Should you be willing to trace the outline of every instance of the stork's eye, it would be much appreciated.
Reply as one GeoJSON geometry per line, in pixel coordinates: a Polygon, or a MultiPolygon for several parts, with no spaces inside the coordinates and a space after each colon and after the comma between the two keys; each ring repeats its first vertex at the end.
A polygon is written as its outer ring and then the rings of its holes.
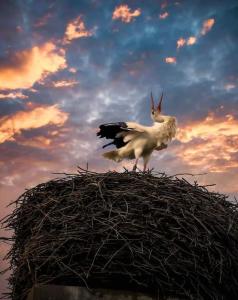
{"type": "Polygon", "coordinates": [[[154,110],[152,110],[152,114],[154,115],[154,110]]]}

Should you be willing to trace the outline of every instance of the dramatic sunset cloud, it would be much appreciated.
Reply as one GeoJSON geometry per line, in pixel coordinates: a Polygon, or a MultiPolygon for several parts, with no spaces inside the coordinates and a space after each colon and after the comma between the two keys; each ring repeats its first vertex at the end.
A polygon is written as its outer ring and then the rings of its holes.
{"type": "Polygon", "coordinates": [[[207,119],[202,120],[199,122],[195,122],[191,124],[187,125],[187,126],[180,130],[178,137],[181,142],[188,142],[195,138],[199,137],[203,139],[209,137],[219,134],[232,136],[230,135],[237,135],[238,137],[238,120],[236,119],[231,115],[227,115],[224,119],[216,117],[212,114],[208,114],[210,115],[205,118],[207,119]]]}
{"type": "Polygon", "coordinates": [[[22,111],[15,113],[16,114],[0,118],[0,143],[4,143],[5,141],[14,140],[15,135],[20,134],[22,130],[28,130],[42,127],[48,125],[52,125],[61,126],[65,123],[68,118],[68,114],[60,110],[57,105],[38,107],[32,110],[28,111],[22,111]]]}
{"type": "Polygon", "coordinates": [[[182,47],[186,44],[186,39],[185,39],[181,37],[181,39],[180,37],[177,41],[177,49],[181,48],[182,47]]]}
{"type": "Polygon", "coordinates": [[[112,18],[113,19],[121,19],[122,21],[123,22],[128,23],[132,21],[133,19],[133,18],[137,17],[141,15],[141,10],[139,8],[132,11],[131,10],[128,6],[129,5],[121,5],[117,7],[116,7],[113,13],[112,18]]]}
{"type": "Polygon", "coordinates": [[[73,20],[67,25],[65,33],[65,36],[62,43],[67,44],[71,43],[72,40],[81,38],[86,37],[88,37],[92,36],[92,31],[87,30],[83,20],[81,16],[78,16],[77,18],[73,20]]]}
{"type": "Polygon", "coordinates": [[[176,57],[166,57],[165,60],[166,63],[171,64],[176,64],[177,60],[176,62],[176,57]]]}
{"type": "Polygon", "coordinates": [[[200,35],[205,35],[206,33],[210,31],[213,26],[215,22],[216,21],[212,18],[210,19],[208,19],[203,22],[203,25],[200,33],[202,34],[200,35]]]}
{"type": "Polygon", "coordinates": [[[212,114],[210,114],[206,119],[194,122],[180,129],[176,138],[183,144],[177,153],[188,165],[200,166],[199,167],[215,172],[223,172],[229,170],[227,169],[238,167],[237,155],[238,153],[238,119],[236,119],[231,115],[227,115],[225,118],[217,117],[212,114]]]}
{"type": "Polygon", "coordinates": [[[165,13],[161,13],[159,16],[160,19],[166,19],[169,15],[169,13],[167,12],[163,12],[165,13]]]}
{"type": "Polygon", "coordinates": [[[75,80],[61,80],[57,81],[54,81],[52,84],[53,87],[59,88],[68,87],[72,87],[78,84],[79,82],[75,80]]]}
{"type": "Polygon", "coordinates": [[[65,51],[62,49],[58,49],[51,41],[40,46],[34,46],[33,48],[17,52],[12,56],[6,59],[8,63],[0,66],[0,89],[24,89],[31,88],[34,84],[36,82],[45,78],[48,74],[57,72],[58,70],[63,69],[67,67],[65,55],[65,51]]]}
{"type": "Polygon", "coordinates": [[[26,99],[29,97],[25,95],[21,92],[12,92],[10,93],[0,93],[0,99],[26,99]]]}

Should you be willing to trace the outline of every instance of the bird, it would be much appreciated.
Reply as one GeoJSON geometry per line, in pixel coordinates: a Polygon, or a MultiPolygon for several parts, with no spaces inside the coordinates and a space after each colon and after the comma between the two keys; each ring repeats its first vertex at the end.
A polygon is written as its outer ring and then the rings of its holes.
{"type": "Polygon", "coordinates": [[[162,114],[161,112],[162,108],[163,93],[162,93],[157,106],[155,106],[153,95],[151,91],[150,99],[151,97],[151,118],[153,122],[152,126],[147,126],[134,122],[117,122],[101,124],[96,135],[100,138],[112,139],[111,142],[103,146],[103,148],[113,144],[117,149],[103,153],[104,157],[113,161],[120,162],[125,159],[136,159],[133,167],[133,171],[136,171],[138,162],[142,156],[144,164],[143,167],[143,172],[145,172],[153,150],[160,151],[167,148],[170,141],[175,137],[177,128],[177,121],[176,117],[162,114]]]}

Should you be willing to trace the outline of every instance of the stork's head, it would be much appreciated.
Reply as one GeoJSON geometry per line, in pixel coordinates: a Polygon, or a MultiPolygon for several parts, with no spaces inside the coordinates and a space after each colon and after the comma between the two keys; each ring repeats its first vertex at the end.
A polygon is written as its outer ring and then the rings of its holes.
{"type": "Polygon", "coordinates": [[[153,96],[151,91],[151,117],[154,122],[164,122],[164,120],[161,114],[161,106],[163,98],[163,92],[159,100],[159,103],[157,107],[155,106],[153,96]]]}

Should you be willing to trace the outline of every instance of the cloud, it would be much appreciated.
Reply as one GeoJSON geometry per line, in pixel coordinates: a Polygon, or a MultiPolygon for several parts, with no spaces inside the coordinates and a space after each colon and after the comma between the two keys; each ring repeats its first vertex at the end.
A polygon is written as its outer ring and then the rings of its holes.
{"type": "Polygon", "coordinates": [[[176,62],[176,57],[166,57],[165,60],[166,63],[171,64],[176,64],[177,60],[176,62]]]}
{"type": "Polygon", "coordinates": [[[17,52],[13,55],[6,59],[7,63],[1,66],[0,67],[0,89],[27,89],[32,87],[34,83],[45,78],[49,74],[54,73],[61,69],[63,69],[67,67],[65,55],[65,51],[62,49],[58,49],[55,44],[51,42],[48,42],[40,46],[34,46],[33,48],[17,52]]]}
{"type": "Polygon", "coordinates": [[[217,117],[213,114],[211,114],[203,120],[193,122],[181,128],[177,134],[177,138],[181,143],[177,150],[177,155],[183,159],[188,165],[196,166],[200,168],[214,172],[224,172],[232,168],[238,167],[238,160],[237,162],[238,154],[238,120],[231,115],[226,115],[226,117],[217,117]]]}
{"type": "Polygon", "coordinates": [[[66,28],[65,35],[63,40],[63,44],[67,44],[71,43],[72,40],[84,37],[89,37],[93,35],[92,31],[87,30],[81,16],[78,16],[78,17],[69,23],[68,24],[66,28]]]}
{"type": "Polygon", "coordinates": [[[163,1],[161,4],[161,9],[163,9],[167,7],[168,6],[168,2],[167,1],[163,1]]]}
{"type": "Polygon", "coordinates": [[[22,145],[31,147],[42,148],[42,149],[49,148],[52,142],[52,139],[49,138],[44,136],[38,136],[28,139],[21,139],[17,142],[20,143],[22,145]]]}
{"type": "Polygon", "coordinates": [[[132,12],[128,5],[119,5],[121,6],[117,6],[114,11],[112,17],[113,20],[120,19],[122,20],[122,22],[128,23],[132,21],[133,19],[133,18],[137,17],[141,15],[141,9],[136,9],[132,12]]]}
{"type": "Polygon", "coordinates": [[[53,87],[59,88],[68,87],[72,87],[78,84],[79,82],[75,80],[71,79],[73,80],[64,80],[54,81],[52,84],[53,87]]]}
{"type": "MultiPolygon", "coordinates": [[[[59,151],[60,148],[64,148],[66,149],[71,140],[68,140],[69,134],[71,130],[71,128],[67,127],[63,127],[61,126],[55,127],[55,125],[49,125],[51,124],[47,125],[47,129],[43,128],[36,128],[26,131],[22,132],[22,134],[17,136],[16,143],[17,141],[17,145],[19,148],[19,145],[32,148],[33,147],[38,149],[46,149],[50,150],[51,149],[55,151],[56,147],[59,151]]],[[[50,152],[54,155],[56,153],[54,152],[50,152]]]]}
{"type": "Polygon", "coordinates": [[[181,48],[182,47],[186,44],[186,39],[185,39],[181,37],[181,39],[180,37],[177,41],[177,49],[181,48]]]}
{"type": "Polygon", "coordinates": [[[32,110],[28,111],[24,111],[18,112],[11,116],[7,116],[0,119],[0,143],[4,143],[5,141],[14,140],[16,135],[21,133],[24,130],[28,130],[42,127],[47,125],[51,125],[62,126],[66,122],[68,118],[68,114],[60,110],[56,104],[51,106],[37,107],[32,110]]]}
{"type": "Polygon", "coordinates": [[[238,120],[237,120],[231,115],[226,115],[224,119],[216,117],[214,114],[211,113],[203,120],[192,123],[188,125],[182,129],[181,130],[178,137],[181,142],[188,142],[195,138],[199,137],[204,138],[210,137],[219,134],[217,133],[224,135],[238,135],[238,120]]]}
{"type": "Polygon", "coordinates": [[[203,22],[203,25],[200,33],[202,34],[200,35],[205,35],[206,33],[210,31],[213,26],[215,22],[215,19],[211,18],[212,19],[208,19],[203,22]]]}
{"type": "Polygon", "coordinates": [[[167,12],[163,12],[165,13],[161,13],[159,16],[160,19],[166,19],[169,15],[169,13],[167,12]]]}
{"type": "Polygon", "coordinates": [[[28,97],[29,96],[25,95],[21,92],[11,92],[6,94],[4,94],[0,93],[0,99],[27,99],[28,97]]]}
{"type": "Polygon", "coordinates": [[[186,45],[190,46],[195,44],[197,42],[197,38],[194,36],[190,36],[190,37],[186,39],[182,37],[177,40],[177,49],[178,49],[185,46],[186,45]]]}
{"type": "Polygon", "coordinates": [[[224,85],[225,90],[228,91],[232,90],[232,89],[236,88],[236,84],[232,83],[228,83],[224,85]]]}
{"type": "Polygon", "coordinates": [[[195,36],[190,36],[187,40],[186,44],[189,45],[194,45],[196,43],[197,39],[195,36]]]}
{"type": "Polygon", "coordinates": [[[52,14],[48,13],[46,14],[37,20],[35,24],[34,23],[34,27],[42,27],[46,25],[51,17],[52,17],[52,14]]]}
{"type": "Polygon", "coordinates": [[[68,70],[70,71],[68,72],[75,73],[77,72],[77,69],[73,67],[70,67],[68,70]]]}

